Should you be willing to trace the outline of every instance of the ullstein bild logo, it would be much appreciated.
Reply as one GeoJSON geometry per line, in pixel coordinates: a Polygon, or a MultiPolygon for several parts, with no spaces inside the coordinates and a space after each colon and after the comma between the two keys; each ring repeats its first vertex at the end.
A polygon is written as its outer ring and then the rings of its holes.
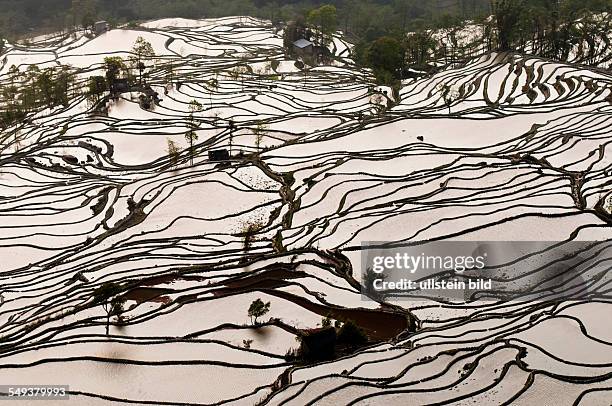
{"type": "Polygon", "coordinates": [[[365,300],[392,299],[420,300],[427,298],[445,301],[502,300],[526,299],[539,300],[584,298],[593,293],[592,282],[603,276],[607,270],[605,264],[610,257],[610,242],[554,242],[439,241],[417,243],[402,246],[386,242],[362,242],[362,295],[365,300]]]}

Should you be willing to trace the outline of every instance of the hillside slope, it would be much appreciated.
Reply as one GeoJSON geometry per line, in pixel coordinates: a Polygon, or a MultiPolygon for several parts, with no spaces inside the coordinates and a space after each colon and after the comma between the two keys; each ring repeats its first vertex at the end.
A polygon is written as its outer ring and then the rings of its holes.
{"type": "MultiPolygon", "coordinates": [[[[110,55],[127,57],[138,35],[152,43],[157,60],[149,65],[147,80],[162,100],[150,110],[142,109],[136,91],[95,106],[76,91],[68,106],[31,112],[25,121],[3,131],[0,156],[0,382],[69,385],[73,404],[334,404],[564,404],[607,405],[612,394],[612,326],[604,320],[612,312],[608,272],[593,276],[581,267],[574,271],[593,280],[586,295],[573,301],[531,300],[503,302],[497,297],[465,303],[390,300],[385,304],[363,298],[360,290],[362,241],[412,242],[433,239],[476,241],[601,241],[596,254],[609,269],[611,157],[612,75],[603,71],[511,54],[488,54],[461,66],[404,84],[397,103],[378,91],[369,73],[358,69],[348,55],[349,45],[339,35],[331,45],[336,58],[332,65],[301,70],[283,54],[281,34],[265,21],[238,17],[213,20],[159,20],[135,29],[113,30],[94,39],[46,39],[26,48],[10,46],[2,56],[1,81],[8,83],[11,64],[23,72],[33,63],[41,68],[64,63],[82,69],[77,87],[84,87],[87,77],[103,73],[103,58],[110,55]],[[370,336],[370,344],[332,361],[310,365],[291,361],[300,333],[321,327],[323,317],[344,322],[352,320],[370,336]],[[120,317],[112,316],[106,335],[107,314],[93,293],[107,281],[121,284],[126,301],[120,317]],[[252,326],[246,310],[257,297],[271,304],[258,329],[252,326]],[[231,147],[234,158],[229,165],[209,161],[208,151],[231,147]],[[450,105],[440,96],[441,84],[458,90],[450,105]],[[192,154],[184,134],[195,127],[198,137],[192,154]],[[169,139],[180,148],[175,158],[166,152],[169,139]],[[193,98],[203,106],[197,112],[189,109],[193,98]]],[[[553,287],[571,288],[553,279],[553,287]]]]}

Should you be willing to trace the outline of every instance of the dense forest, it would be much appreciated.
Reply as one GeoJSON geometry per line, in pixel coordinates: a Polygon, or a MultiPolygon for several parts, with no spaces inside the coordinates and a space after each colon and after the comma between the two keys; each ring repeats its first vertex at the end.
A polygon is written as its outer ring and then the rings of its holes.
{"type": "MultiPolygon", "coordinates": [[[[566,59],[571,44],[586,41],[590,48],[595,48],[592,42],[599,38],[608,39],[610,15],[604,12],[597,20],[594,14],[612,10],[612,0],[349,0],[330,0],[323,3],[311,0],[172,0],[45,0],[43,8],[39,0],[0,0],[0,50],[3,37],[12,40],[41,33],[91,26],[97,20],[107,20],[111,26],[141,20],[169,17],[203,18],[233,15],[247,15],[269,19],[274,23],[292,21],[312,22],[312,12],[324,4],[334,7],[332,29],[341,29],[357,47],[357,56],[363,64],[373,65],[369,59],[382,57],[378,51],[367,54],[367,50],[377,41],[382,50],[406,50],[409,64],[426,65],[430,55],[443,52],[448,59],[459,58],[462,51],[443,49],[431,36],[431,29],[447,29],[450,33],[445,44],[457,49],[455,33],[468,20],[483,27],[483,33],[478,40],[483,41],[487,49],[517,50],[561,60],[566,59]]],[[[406,65],[403,59],[396,64],[406,65]]]]}
{"type": "MultiPolygon", "coordinates": [[[[47,0],[43,3],[39,0],[0,0],[0,33],[9,37],[35,32],[54,31],[89,18],[104,19],[118,24],[138,19],[150,19],[164,17],[184,17],[195,18],[218,17],[233,15],[248,15],[267,18],[274,21],[291,19],[299,15],[306,15],[308,11],[321,5],[320,2],[309,0],[171,0],[47,0]]],[[[389,30],[406,30],[445,15],[472,18],[490,14],[492,7],[490,0],[334,0],[324,2],[335,6],[338,11],[339,27],[350,33],[371,38],[389,30]]]]}
{"type": "MultiPolygon", "coordinates": [[[[304,0],[278,2],[274,0],[173,0],[47,0],[42,8],[38,0],[4,0],[0,9],[0,52],[5,38],[12,41],[46,31],[63,31],[67,34],[79,30],[92,30],[96,20],[107,20],[111,26],[162,17],[217,17],[227,15],[248,15],[266,18],[284,27],[285,50],[290,54],[293,42],[301,37],[311,40],[320,51],[317,57],[331,57],[327,45],[338,28],[354,43],[353,56],[358,64],[371,69],[378,83],[388,85],[398,92],[403,79],[410,76],[427,74],[462,63],[477,55],[491,51],[514,51],[562,61],[573,61],[594,66],[608,66],[612,20],[612,0],[434,0],[426,2],[419,0],[332,0],[322,4],[304,0]]],[[[14,67],[10,70],[2,89],[2,100],[9,100],[2,114],[4,124],[22,119],[27,112],[41,105],[66,104],[69,91],[74,81],[69,67],[39,71],[33,66],[25,73],[14,67]]],[[[107,90],[113,81],[98,78],[89,84],[89,89],[107,90]]],[[[318,61],[301,58],[305,64],[316,65],[318,61]]],[[[91,91],[90,96],[97,96],[99,91],[91,91]]]]}

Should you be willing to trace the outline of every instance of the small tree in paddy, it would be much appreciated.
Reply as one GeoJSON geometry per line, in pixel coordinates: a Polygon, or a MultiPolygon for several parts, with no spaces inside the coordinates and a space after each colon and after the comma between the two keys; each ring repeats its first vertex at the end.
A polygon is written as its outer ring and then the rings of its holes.
{"type": "Polygon", "coordinates": [[[270,302],[265,303],[259,298],[252,302],[248,310],[248,315],[251,319],[251,324],[257,324],[257,318],[262,316],[269,312],[270,308],[270,302]]]}
{"type": "Polygon", "coordinates": [[[260,151],[261,143],[262,142],[268,128],[261,120],[259,120],[256,127],[253,131],[253,132],[255,136],[255,145],[257,149],[258,153],[260,151]]]}
{"type": "Polygon", "coordinates": [[[190,162],[193,167],[193,162],[194,150],[193,145],[195,141],[197,141],[198,137],[196,131],[197,125],[195,121],[194,113],[202,110],[202,105],[196,100],[194,99],[189,102],[189,112],[190,110],[189,119],[189,129],[185,135],[186,140],[190,143],[190,162]]]}
{"type": "Polygon", "coordinates": [[[213,107],[212,98],[212,92],[218,90],[218,81],[216,77],[207,81],[207,87],[209,87],[209,93],[209,103],[211,109],[213,107]]]}
{"type": "Polygon", "coordinates": [[[125,302],[125,299],[117,295],[121,292],[121,287],[117,283],[111,282],[106,282],[96,289],[93,293],[94,303],[100,304],[106,313],[106,335],[109,335],[110,318],[113,316],[119,316],[124,310],[123,306],[125,302]]]}
{"type": "Polygon", "coordinates": [[[244,91],[244,81],[246,73],[248,73],[248,68],[245,66],[237,66],[229,72],[232,79],[236,81],[240,80],[241,82],[241,90],[244,91]]]}
{"type": "Polygon", "coordinates": [[[174,141],[168,138],[167,141],[167,152],[171,162],[172,166],[176,166],[178,162],[179,154],[179,149],[178,147],[174,141]]]}

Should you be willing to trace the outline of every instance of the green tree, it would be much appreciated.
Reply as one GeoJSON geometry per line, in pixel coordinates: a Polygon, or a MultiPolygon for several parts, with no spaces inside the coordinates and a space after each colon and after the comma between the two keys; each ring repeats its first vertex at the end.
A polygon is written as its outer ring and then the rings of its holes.
{"type": "Polygon", "coordinates": [[[208,91],[209,97],[209,105],[211,109],[213,107],[212,98],[212,92],[218,90],[218,86],[219,86],[217,78],[211,78],[210,80],[206,81],[206,87],[208,91]]]}
{"type": "Polygon", "coordinates": [[[195,154],[195,151],[193,146],[194,142],[198,140],[198,136],[196,132],[192,129],[190,129],[186,132],[185,137],[185,139],[189,142],[190,148],[190,163],[192,167],[193,165],[193,158],[195,154]]]}
{"type": "Polygon", "coordinates": [[[245,76],[248,74],[249,70],[247,66],[245,65],[240,65],[235,67],[229,73],[231,78],[236,81],[240,79],[241,83],[241,90],[244,91],[244,84],[245,76]]]}
{"type": "Polygon", "coordinates": [[[38,89],[38,93],[41,97],[40,103],[50,106],[55,104],[54,78],[55,72],[55,68],[46,68],[38,75],[36,80],[34,84],[38,89]]]}
{"type": "Polygon", "coordinates": [[[8,69],[8,83],[1,87],[2,99],[6,109],[2,113],[2,127],[6,128],[16,121],[23,119],[24,114],[19,102],[19,87],[21,80],[21,73],[15,64],[8,69]]]}
{"type": "Polygon", "coordinates": [[[90,103],[94,104],[98,102],[103,94],[108,90],[108,87],[105,78],[101,76],[93,76],[88,78],[87,85],[87,97],[90,103]]]}
{"type": "Polygon", "coordinates": [[[380,83],[388,84],[390,78],[398,76],[399,72],[403,67],[405,50],[401,43],[396,39],[391,37],[385,36],[374,41],[369,47],[366,53],[366,60],[368,65],[372,67],[380,83]]]}
{"type": "Polygon", "coordinates": [[[252,302],[248,310],[248,315],[250,318],[252,324],[257,324],[257,318],[262,316],[269,312],[270,308],[270,302],[265,303],[259,298],[252,302]]]}
{"type": "Polygon", "coordinates": [[[72,90],[75,83],[75,75],[70,66],[66,65],[63,65],[53,78],[53,82],[54,100],[56,104],[60,104],[66,107],[69,105],[69,101],[72,96],[72,90]]]}
{"type": "Polygon", "coordinates": [[[330,42],[333,35],[337,28],[337,12],[335,6],[326,4],[316,9],[311,10],[308,15],[307,22],[312,26],[318,30],[319,36],[319,41],[322,43],[326,43],[330,42]]]}
{"type": "Polygon", "coordinates": [[[337,14],[336,7],[332,5],[324,5],[319,8],[320,20],[320,29],[324,35],[331,39],[337,28],[337,14]]]}
{"type": "Polygon", "coordinates": [[[150,42],[146,41],[143,37],[139,36],[133,46],[132,51],[133,56],[131,57],[132,65],[134,68],[138,69],[139,73],[139,84],[142,84],[142,73],[146,67],[144,63],[146,61],[152,59],[155,55],[153,48],[150,42]]]}
{"type": "Polygon", "coordinates": [[[114,57],[104,57],[105,72],[106,71],[105,75],[109,86],[118,78],[125,77],[128,71],[127,66],[124,61],[121,57],[116,56],[114,57]]]}
{"type": "Polygon", "coordinates": [[[24,111],[28,112],[34,109],[38,106],[38,88],[37,84],[40,73],[40,69],[35,65],[30,65],[25,72],[20,75],[21,90],[19,95],[20,97],[20,103],[24,111]]]}
{"type": "Polygon", "coordinates": [[[254,221],[244,224],[243,223],[242,232],[244,238],[243,243],[243,247],[245,254],[248,252],[255,237],[256,233],[260,231],[264,225],[258,221],[254,221]]]}

